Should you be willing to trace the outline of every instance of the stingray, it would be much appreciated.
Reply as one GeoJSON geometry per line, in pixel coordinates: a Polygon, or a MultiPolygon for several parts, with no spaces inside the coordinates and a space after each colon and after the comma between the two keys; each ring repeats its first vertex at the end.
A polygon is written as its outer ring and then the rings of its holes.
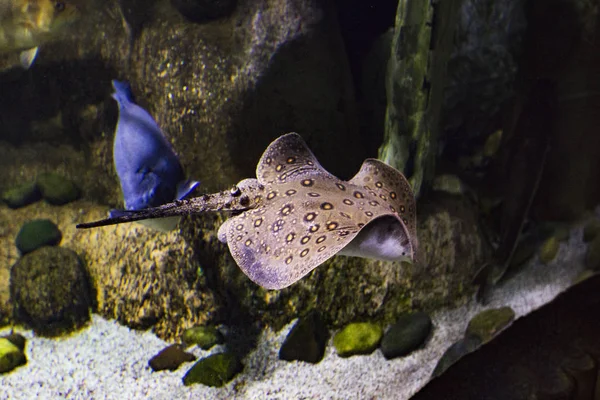
{"type": "Polygon", "coordinates": [[[218,239],[228,245],[231,254],[240,268],[253,281],[266,289],[282,289],[296,282],[325,261],[336,255],[344,255],[392,261],[413,261],[417,250],[416,213],[415,199],[409,183],[401,172],[376,159],[366,159],[357,174],[348,181],[340,180],[322,167],[298,133],[288,133],[274,140],[264,152],[257,166],[255,179],[244,179],[229,190],[173,202],[158,207],[135,211],[127,211],[125,215],[89,223],[79,224],[76,228],[88,228],[149,219],[169,217],[212,211],[225,211],[238,212],[219,227],[218,239]]]}

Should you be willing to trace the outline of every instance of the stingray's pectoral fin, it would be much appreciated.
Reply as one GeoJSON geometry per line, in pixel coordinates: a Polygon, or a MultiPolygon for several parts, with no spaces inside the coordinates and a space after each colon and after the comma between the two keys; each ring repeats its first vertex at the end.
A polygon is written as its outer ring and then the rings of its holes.
{"type": "Polygon", "coordinates": [[[186,215],[198,211],[194,201],[194,199],[169,203],[158,207],[139,210],[111,210],[109,218],[88,223],[83,223],[76,226],[79,229],[83,229],[132,222],[143,220],[160,218],[186,215]]]}

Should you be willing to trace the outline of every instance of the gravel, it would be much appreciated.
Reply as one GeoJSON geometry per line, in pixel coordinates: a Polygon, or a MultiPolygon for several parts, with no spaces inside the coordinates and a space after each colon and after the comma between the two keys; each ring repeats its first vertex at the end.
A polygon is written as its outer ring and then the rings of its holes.
{"type": "MultiPolygon", "coordinates": [[[[67,337],[56,339],[35,337],[31,331],[18,331],[28,338],[26,350],[28,364],[0,377],[0,399],[128,399],[371,399],[407,399],[425,385],[438,360],[447,347],[462,336],[470,318],[484,309],[511,306],[518,318],[542,306],[568,287],[582,269],[582,261],[585,250],[580,227],[572,230],[569,242],[562,243],[556,259],[545,266],[535,258],[522,273],[495,290],[488,305],[484,307],[472,301],[458,309],[440,311],[432,315],[434,333],[424,348],[402,358],[387,361],[379,350],[368,356],[338,357],[330,342],[324,359],[316,365],[299,362],[287,362],[278,360],[278,350],[293,322],[278,332],[264,331],[256,348],[243,361],[245,370],[224,388],[212,388],[199,385],[184,387],[181,379],[193,363],[184,364],[176,371],[151,372],[147,360],[168,345],[150,332],[136,331],[94,315],[89,326],[67,337]]],[[[207,352],[195,347],[191,351],[199,358],[223,350],[223,346],[217,346],[207,352]]]]}

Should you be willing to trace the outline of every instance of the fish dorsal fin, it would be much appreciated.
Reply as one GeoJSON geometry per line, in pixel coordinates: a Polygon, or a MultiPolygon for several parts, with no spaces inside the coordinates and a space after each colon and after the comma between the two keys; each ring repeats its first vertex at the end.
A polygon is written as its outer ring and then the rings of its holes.
{"type": "Polygon", "coordinates": [[[406,227],[415,252],[418,244],[417,237],[416,214],[416,203],[411,186],[403,174],[394,168],[376,159],[369,158],[364,161],[359,172],[348,182],[365,189],[372,195],[377,197],[386,203],[391,211],[397,214],[406,227]]]}
{"type": "Polygon", "coordinates": [[[291,181],[297,181],[309,176],[319,175],[324,179],[337,179],[324,169],[317,160],[300,135],[296,133],[289,133],[281,136],[272,142],[264,152],[258,163],[256,171],[256,176],[260,183],[265,184],[279,184],[291,181]]]}

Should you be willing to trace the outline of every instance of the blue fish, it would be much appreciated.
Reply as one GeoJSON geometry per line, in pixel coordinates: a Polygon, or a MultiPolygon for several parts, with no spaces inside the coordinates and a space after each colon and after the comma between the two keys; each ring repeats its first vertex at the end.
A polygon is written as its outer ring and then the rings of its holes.
{"type": "MultiPolygon", "coordinates": [[[[125,205],[125,210],[111,210],[110,214],[111,218],[123,215],[132,210],[139,210],[160,205],[185,198],[195,189],[199,182],[186,179],[181,164],[171,145],[151,115],[144,109],[135,103],[130,85],[126,82],[113,80],[112,84],[115,91],[111,96],[117,101],[119,108],[119,119],[116,127],[113,151],[113,155],[116,172],[119,178],[125,205]]],[[[168,223],[152,227],[163,231],[175,228],[179,219],[176,218],[168,223]]]]}

